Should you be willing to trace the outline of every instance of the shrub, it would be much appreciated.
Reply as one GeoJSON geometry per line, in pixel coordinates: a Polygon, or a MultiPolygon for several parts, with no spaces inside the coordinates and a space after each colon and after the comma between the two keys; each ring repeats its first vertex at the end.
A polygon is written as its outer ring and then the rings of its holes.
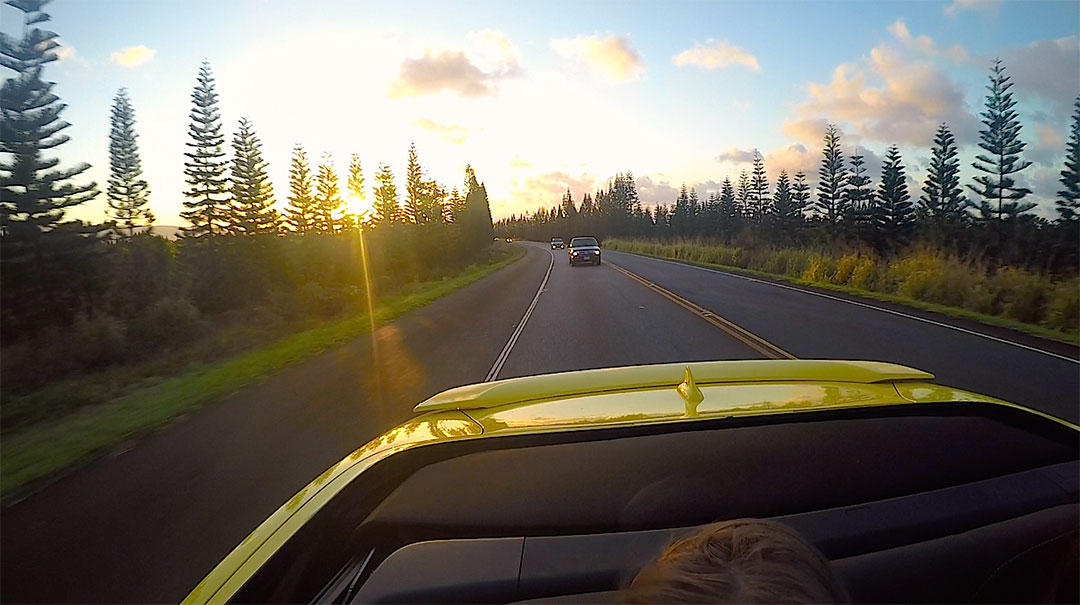
{"type": "Polygon", "coordinates": [[[204,327],[198,310],[189,300],[181,298],[163,298],[146,308],[132,324],[133,338],[143,347],[148,349],[157,347],[170,348],[174,345],[187,343],[195,339],[203,333],[204,327]]]}
{"type": "Polygon", "coordinates": [[[70,353],[82,368],[100,367],[119,360],[123,358],[126,350],[126,328],[121,321],[103,311],[90,314],[78,312],[73,323],[70,344],[70,353]]]}
{"type": "Polygon", "coordinates": [[[1048,326],[1065,331],[1076,332],[1080,326],[1080,285],[1080,280],[1074,279],[1056,284],[1049,297],[1045,322],[1048,326]]]}

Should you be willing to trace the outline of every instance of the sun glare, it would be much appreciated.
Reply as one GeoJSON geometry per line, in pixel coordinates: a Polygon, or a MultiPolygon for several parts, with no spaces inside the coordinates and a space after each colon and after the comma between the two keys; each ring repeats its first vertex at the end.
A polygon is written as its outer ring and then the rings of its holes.
{"type": "Polygon", "coordinates": [[[363,216],[370,212],[372,208],[371,202],[368,200],[354,195],[350,195],[345,198],[346,208],[346,213],[352,215],[358,215],[363,216]]]}

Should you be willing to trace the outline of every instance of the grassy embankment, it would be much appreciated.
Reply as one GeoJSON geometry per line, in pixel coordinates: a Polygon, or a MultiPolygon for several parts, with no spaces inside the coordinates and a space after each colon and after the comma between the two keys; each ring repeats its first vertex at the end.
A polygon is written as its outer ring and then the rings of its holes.
{"type": "MultiPolygon", "coordinates": [[[[0,448],[0,492],[5,500],[18,495],[29,482],[51,475],[77,464],[92,454],[158,427],[208,401],[234,392],[287,365],[370,332],[370,320],[366,313],[341,318],[297,332],[222,360],[206,363],[193,362],[180,373],[164,378],[149,386],[144,386],[146,381],[133,382],[126,391],[104,403],[82,407],[60,417],[40,421],[4,435],[0,448]]],[[[520,259],[526,251],[516,246],[504,256],[490,263],[470,267],[457,275],[421,284],[399,295],[376,300],[374,315],[376,325],[383,324],[448,294],[520,259]]],[[[101,377],[85,374],[47,388],[50,398],[58,393],[100,388],[101,377]]],[[[31,394],[9,404],[24,405],[42,398],[31,394]]],[[[139,375],[137,369],[128,368],[127,375],[139,375]]]]}
{"type": "Polygon", "coordinates": [[[692,241],[662,242],[614,238],[604,242],[605,247],[771,279],[780,280],[900,304],[1016,330],[1044,338],[1075,344],[1080,342],[1077,325],[1080,314],[1080,279],[1055,280],[1046,275],[1009,267],[991,270],[982,265],[926,249],[916,250],[887,261],[868,254],[855,252],[842,254],[800,249],[749,249],[692,241]]]}

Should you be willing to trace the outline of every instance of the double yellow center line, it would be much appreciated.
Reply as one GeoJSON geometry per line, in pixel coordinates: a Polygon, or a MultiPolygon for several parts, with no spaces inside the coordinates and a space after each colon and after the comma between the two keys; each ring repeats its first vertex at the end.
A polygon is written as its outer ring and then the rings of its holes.
{"type": "Polygon", "coordinates": [[[770,359],[797,359],[784,350],[722,317],[616,264],[606,261],[607,265],[651,289],[680,306],[690,311],[699,317],[755,351],[770,359]]]}

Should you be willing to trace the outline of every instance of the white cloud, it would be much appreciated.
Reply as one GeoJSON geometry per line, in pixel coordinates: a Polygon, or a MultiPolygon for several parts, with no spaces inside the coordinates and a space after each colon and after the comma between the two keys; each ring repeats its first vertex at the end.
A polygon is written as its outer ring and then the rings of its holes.
{"type": "Polygon", "coordinates": [[[718,154],[715,158],[717,162],[723,162],[735,164],[746,163],[752,163],[755,157],[755,150],[751,149],[739,149],[735,147],[731,147],[726,150],[718,154]]]}
{"type": "Polygon", "coordinates": [[[661,180],[655,181],[646,174],[635,179],[635,184],[639,200],[644,204],[649,205],[662,204],[666,205],[674,202],[680,193],[679,188],[672,186],[668,180],[661,180]]]}
{"type": "Polygon", "coordinates": [[[478,32],[469,32],[466,37],[470,48],[470,57],[477,66],[498,77],[516,77],[522,75],[523,71],[520,65],[520,54],[518,50],[507,36],[498,30],[483,30],[478,32]]]}
{"type": "Polygon", "coordinates": [[[1016,96],[1035,95],[1047,102],[1055,111],[1056,117],[1063,118],[1069,114],[1073,103],[1080,89],[1080,38],[1075,35],[1064,38],[1039,40],[1024,46],[1005,49],[1002,53],[1004,63],[1015,83],[1014,91],[1016,96]]]}
{"type": "Polygon", "coordinates": [[[134,68],[145,64],[151,61],[155,56],[157,51],[149,48],[144,45],[137,45],[123,48],[110,54],[110,60],[117,64],[127,68],[134,68]]]}
{"type": "Polygon", "coordinates": [[[996,14],[1001,4],[1001,0],[953,0],[951,3],[944,7],[943,11],[944,15],[953,16],[960,12],[968,10],[984,11],[996,14]]]}
{"type": "Polygon", "coordinates": [[[955,44],[947,48],[939,48],[930,37],[926,35],[912,36],[903,19],[899,19],[887,27],[888,31],[905,47],[931,57],[944,57],[958,64],[968,64],[974,61],[965,47],[959,44],[955,44]]]}
{"type": "Polygon", "coordinates": [[[462,126],[451,124],[441,124],[427,118],[417,118],[410,123],[424,130],[434,133],[443,141],[456,145],[464,143],[468,136],[470,129],[462,126]]]}
{"type": "Polygon", "coordinates": [[[674,64],[679,66],[694,65],[708,69],[716,69],[734,65],[742,65],[754,71],[760,71],[760,67],[756,57],[744,50],[724,42],[710,39],[704,44],[697,43],[691,48],[683,51],[672,58],[674,64]]]}
{"type": "MultiPolygon", "coordinates": [[[[784,123],[785,132],[807,134],[806,127],[829,121],[849,124],[853,134],[869,140],[925,146],[929,144],[938,125],[947,122],[960,143],[972,141],[978,132],[977,120],[968,107],[962,89],[940,70],[928,63],[909,60],[886,46],[880,45],[871,51],[870,57],[859,64],[842,64],[836,67],[831,81],[825,84],[812,83],[807,86],[808,99],[796,107],[798,119],[784,123]]],[[[812,142],[820,137],[799,137],[812,142]]]]}
{"type": "Polygon", "coordinates": [[[433,52],[428,50],[420,58],[407,58],[401,63],[399,77],[390,83],[389,94],[392,98],[413,97],[439,93],[443,91],[449,91],[466,98],[493,96],[497,94],[493,81],[497,79],[495,75],[486,73],[473,64],[462,51],[442,50],[433,52]]]}
{"type": "Polygon", "coordinates": [[[614,82],[637,81],[645,70],[644,62],[638,52],[630,46],[629,39],[625,36],[610,35],[603,37],[596,35],[551,40],[551,48],[565,58],[579,62],[595,75],[614,82]]]}

